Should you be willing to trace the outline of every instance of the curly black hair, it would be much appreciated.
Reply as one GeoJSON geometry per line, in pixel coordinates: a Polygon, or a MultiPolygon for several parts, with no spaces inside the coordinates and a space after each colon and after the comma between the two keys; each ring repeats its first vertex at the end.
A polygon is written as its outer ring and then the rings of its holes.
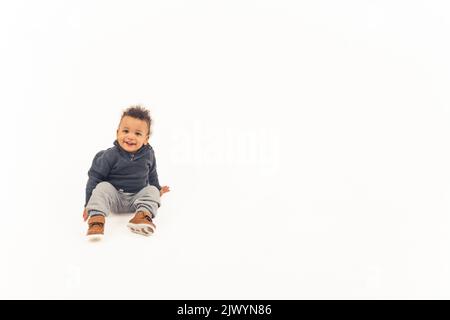
{"type": "Polygon", "coordinates": [[[135,105],[137,106],[132,106],[128,108],[122,113],[121,120],[126,116],[132,117],[133,118],[142,120],[146,122],[148,126],[148,135],[150,135],[151,131],[151,129],[150,131],[151,125],[152,119],[151,119],[149,111],[143,107],[139,105],[135,105]]]}

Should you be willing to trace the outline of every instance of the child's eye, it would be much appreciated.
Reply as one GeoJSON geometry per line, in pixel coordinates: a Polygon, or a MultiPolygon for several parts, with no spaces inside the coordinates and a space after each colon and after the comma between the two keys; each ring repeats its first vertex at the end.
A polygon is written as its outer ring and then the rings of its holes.
{"type": "Polygon", "coordinates": [[[128,130],[124,129],[123,132],[128,133],[128,130]]]}
{"type": "Polygon", "coordinates": [[[137,133],[138,136],[142,135],[140,134],[142,133],[137,133]]]}

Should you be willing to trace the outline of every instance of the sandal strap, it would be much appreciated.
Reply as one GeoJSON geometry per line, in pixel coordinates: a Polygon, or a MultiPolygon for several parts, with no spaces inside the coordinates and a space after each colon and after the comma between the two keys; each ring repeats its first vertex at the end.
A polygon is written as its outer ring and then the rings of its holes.
{"type": "Polygon", "coordinates": [[[98,224],[102,224],[102,226],[105,222],[105,217],[102,215],[96,215],[89,218],[88,223],[89,225],[98,224]]]}

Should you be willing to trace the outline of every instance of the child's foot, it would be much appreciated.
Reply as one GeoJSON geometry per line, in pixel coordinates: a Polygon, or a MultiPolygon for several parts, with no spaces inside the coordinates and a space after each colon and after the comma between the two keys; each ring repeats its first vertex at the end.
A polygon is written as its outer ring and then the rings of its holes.
{"type": "Polygon", "coordinates": [[[104,231],[105,217],[102,215],[96,215],[91,217],[90,217],[88,221],[88,226],[87,236],[89,240],[96,241],[103,239],[104,231]]]}
{"type": "Polygon", "coordinates": [[[129,222],[127,226],[132,232],[140,234],[145,236],[149,236],[153,234],[156,228],[149,214],[145,212],[139,211],[135,213],[135,215],[129,222]]]}

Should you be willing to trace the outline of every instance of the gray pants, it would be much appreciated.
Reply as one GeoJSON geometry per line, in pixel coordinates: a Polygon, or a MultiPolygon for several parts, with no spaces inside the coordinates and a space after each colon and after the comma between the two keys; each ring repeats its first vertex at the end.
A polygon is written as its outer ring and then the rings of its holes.
{"type": "Polygon", "coordinates": [[[106,216],[111,212],[118,213],[133,213],[139,211],[144,211],[150,214],[153,218],[157,215],[157,210],[160,206],[160,191],[154,186],[148,185],[136,193],[126,193],[120,190],[117,190],[113,185],[108,182],[100,182],[94,189],[86,207],[89,216],[100,214],[106,216]]]}

